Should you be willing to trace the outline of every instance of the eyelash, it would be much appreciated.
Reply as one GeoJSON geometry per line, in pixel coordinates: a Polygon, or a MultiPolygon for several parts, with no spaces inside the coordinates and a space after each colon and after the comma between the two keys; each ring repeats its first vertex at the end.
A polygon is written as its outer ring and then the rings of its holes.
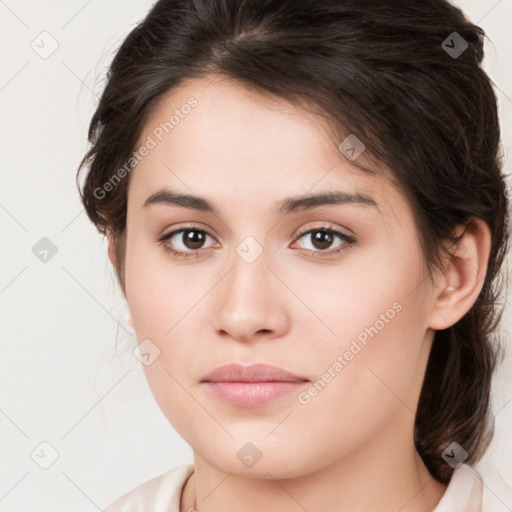
{"type": "MultiPolygon", "coordinates": [[[[358,242],[356,239],[332,228],[333,226],[329,225],[306,230],[298,234],[297,239],[299,239],[311,233],[321,232],[338,236],[344,243],[334,250],[326,251],[317,250],[317,251],[305,250],[314,253],[310,256],[316,258],[316,254],[321,254],[321,257],[328,257],[340,254],[358,242]]],[[[163,235],[157,239],[157,242],[161,244],[166,252],[171,254],[174,257],[186,259],[192,257],[198,257],[200,252],[205,249],[200,249],[193,251],[184,252],[173,249],[168,245],[165,242],[174,236],[174,235],[188,231],[194,231],[202,233],[212,238],[214,238],[208,232],[195,226],[186,226],[163,235]]]]}

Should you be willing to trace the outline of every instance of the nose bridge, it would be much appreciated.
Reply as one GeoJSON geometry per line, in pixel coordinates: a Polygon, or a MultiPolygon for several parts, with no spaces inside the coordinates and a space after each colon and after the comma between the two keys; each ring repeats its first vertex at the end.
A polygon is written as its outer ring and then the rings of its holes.
{"type": "Polygon", "coordinates": [[[269,263],[268,252],[253,236],[248,236],[235,247],[233,256],[231,259],[231,271],[228,277],[226,300],[232,301],[231,307],[246,308],[257,306],[260,312],[268,304],[267,297],[269,293],[269,281],[270,273],[267,267],[269,263]]]}
{"type": "Polygon", "coordinates": [[[270,282],[275,278],[267,267],[270,263],[269,251],[252,236],[246,236],[234,249],[230,263],[230,270],[219,290],[218,301],[214,321],[214,326],[217,331],[223,331],[238,339],[249,339],[259,332],[278,331],[284,327],[286,317],[283,305],[278,302],[278,295],[271,293],[276,283],[270,282]]]}
{"type": "Polygon", "coordinates": [[[268,253],[268,249],[265,251],[263,244],[266,241],[262,240],[261,242],[257,240],[254,236],[248,235],[236,246],[235,251],[236,255],[244,262],[248,265],[251,265],[258,260],[267,260],[268,253]],[[262,259],[263,253],[265,255],[262,259]]]}

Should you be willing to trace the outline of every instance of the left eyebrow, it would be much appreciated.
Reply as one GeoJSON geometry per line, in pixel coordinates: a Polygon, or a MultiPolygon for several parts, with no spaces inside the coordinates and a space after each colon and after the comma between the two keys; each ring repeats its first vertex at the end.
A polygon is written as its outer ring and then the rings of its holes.
{"type": "Polygon", "coordinates": [[[297,196],[284,199],[277,204],[277,210],[280,214],[285,215],[294,212],[314,209],[322,206],[331,205],[357,204],[359,205],[375,207],[379,209],[376,201],[368,195],[357,193],[351,193],[339,191],[327,191],[322,193],[297,196]]]}
{"type": "MultiPolygon", "coordinates": [[[[335,205],[354,204],[375,207],[379,210],[378,205],[374,199],[367,195],[358,193],[351,193],[339,191],[327,191],[321,193],[289,197],[276,203],[274,210],[282,215],[286,215],[295,212],[309,210],[328,205],[335,205]]],[[[219,214],[218,210],[205,198],[192,195],[177,193],[167,188],[159,191],[148,197],[144,203],[143,207],[147,207],[154,204],[163,204],[174,205],[189,209],[210,213],[217,215],[219,214]]]]}

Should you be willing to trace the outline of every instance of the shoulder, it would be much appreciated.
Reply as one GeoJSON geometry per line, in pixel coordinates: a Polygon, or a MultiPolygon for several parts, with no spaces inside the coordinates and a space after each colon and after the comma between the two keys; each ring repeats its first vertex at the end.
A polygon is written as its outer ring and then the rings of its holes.
{"type": "Polygon", "coordinates": [[[454,470],[454,471],[445,493],[436,507],[433,512],[482,512],[482,480],[479,474],[467,464],[462,464],[454,470]]]}
{"type": "Polygon", "coordinates": [[[181,493],[183,486],[187,479],[193,471],[193,463],[187,463],[173,468],[166,472],[145,482],[118,498],[102,511],[105,512],[143,512],[150,510],[153,512],[178,512],[181,493]]]}

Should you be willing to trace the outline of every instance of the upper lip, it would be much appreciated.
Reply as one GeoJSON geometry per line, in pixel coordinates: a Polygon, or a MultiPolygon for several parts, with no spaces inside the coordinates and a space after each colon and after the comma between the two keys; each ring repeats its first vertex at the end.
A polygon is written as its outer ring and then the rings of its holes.
{"type": "Polygon", "coordinates": [[[254,364],[247,366],[231,363],[216,368],[202,379],[203,382],[265,382],[276,381],[299,382],[307,381],[308,379],[291,373],[279,367],[265,364],[254,364]]]}

